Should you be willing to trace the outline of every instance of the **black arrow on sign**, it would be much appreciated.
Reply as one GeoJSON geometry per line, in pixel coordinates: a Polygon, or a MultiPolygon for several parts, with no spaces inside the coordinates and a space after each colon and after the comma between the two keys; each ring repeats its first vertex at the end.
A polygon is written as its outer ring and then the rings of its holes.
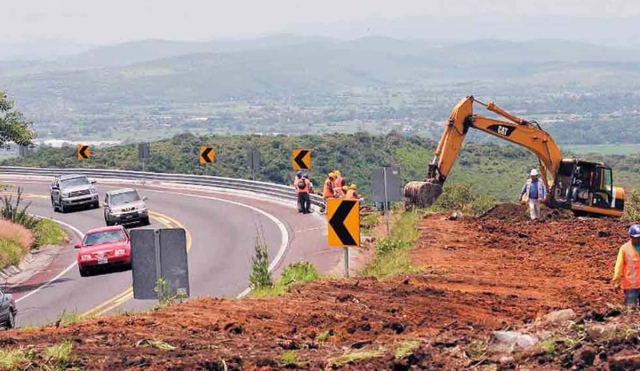
{"type": "Polygon", "coordinates": [[[206,148],[202,153],[201,155],[205,162],[210,163],[212,162],[209,157],[210,152],[214,149],[212,148],[206,148]]]}
{"type": "Polygon", "coordinates": [[[80,156],[85,159],[88,159],[88,155],[84,152],[88,149],[88,146],[82,146],[79,151],[80,156]]]}
{"type": "Polygon", "coordinates": [[[301,169],[308,169],[308,166],[304,163],[303,158],[310,152],[307,150],[301,150],[298,155],[293,159],[300,168],[301,169]]]}
{"type": "Polygon", "coordinates": [[[346,227],[345,228],[344,222],[355,205],[357,201],[342,201],[338,207],[336,211],[329,221],[329,223],[343,244],[351,246],[356,245],[356,242],[346,227]]]}

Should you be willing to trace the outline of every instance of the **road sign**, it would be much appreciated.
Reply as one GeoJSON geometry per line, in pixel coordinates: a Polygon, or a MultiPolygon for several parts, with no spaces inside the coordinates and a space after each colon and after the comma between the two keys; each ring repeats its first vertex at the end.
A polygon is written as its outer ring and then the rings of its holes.
{"type": "Polygon", "coordinates": [[[400,185],[398,168],[386,166],[382,168],[373,170],[371,177],[372,187],[375,203],[383,203],[383,209],[385,213],[387,236],[390,232],[389,221],[389,203],[395,201],[400,201],[403,199],[400,185]]]}
{"type": "Polygon", "coordinates": [[[169,295],[183,294],[185,298],[190,296],[188,264],[186,245],[186,231],[181,228],[169,228],[167,229],[134,229],[130,231],[131,239],[133,290],[135,299],[159,299],[156,289],[159,279],[164,279],[170,291],[169,295]]]}
{"type": "Polygon", "coordinates": [[[201,146],[200,149],[200,155],[199,159],[201,164],[212,163],[215,161],[215,152],[213,148],[205,146],[201,146]]]}
{"type": "Polygon", "coordinates": [[[138,147],[139,159],[141,159],[141,160],[149,158],[150,150],[150,143],[139,143],[138,147]]]}
{"type": "Polygon", "coordinates": [[[359,201],[354,200],[328,199],[327,204],[328,236],[329,246],[336,247],[348,247],[346,246],[356,247],[360,246],[360,214],[359,201]]]}
{"type": "Polygon", "coordinates": [[[384,167],[382,168],[373,170],[371,177],[372,187],[374,198],[376,202],[385,202],[402,201],[402,194],[400,184],[398,168],[392,167],[384,167]]]}
{"type": "Polygon", "coordinates": [[[294,149],[292,156],[292,165],[294,170],[307,170],[311,169],[311,151],[307,149],[294,149]]]}
{"type": "Polygon", "coordinates": [[[78,145],[77,148],[77,158],[80,160],[85,159],[89,159],[91,153],[90,149],[88,145],[78,145]]]}

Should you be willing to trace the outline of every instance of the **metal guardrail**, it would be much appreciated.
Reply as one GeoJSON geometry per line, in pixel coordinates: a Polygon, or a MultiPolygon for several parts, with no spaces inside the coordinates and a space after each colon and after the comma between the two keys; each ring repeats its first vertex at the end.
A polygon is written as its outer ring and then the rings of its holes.
{"type": "MultiPolygon", "coordinates": [[[[157,173],[121,170],[95,169],[75,168],[44,168],[0,166],[0,174],[9,174],[33,176],[48,176],[52,177],[57,175],[74,174],[83,174],[89,177],[111,179],[157,181],[172,183],[191,185],[205,186],[224,189],[247,191],[286,200],[297,201],[294,187],[265,182],[254,181],[242,179],[228,178],[202,175],[157,173]]],[[[315,194],[310,196],[312,204],[320,207],[324,207],[324,199],[320,196],[315,194]]]]}

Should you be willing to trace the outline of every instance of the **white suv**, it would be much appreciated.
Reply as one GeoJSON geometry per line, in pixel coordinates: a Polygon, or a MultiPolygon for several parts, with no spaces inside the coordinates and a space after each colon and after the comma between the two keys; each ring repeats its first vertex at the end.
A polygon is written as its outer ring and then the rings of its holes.
{"type": "Polygon", "coordinates": [[[107,226],[139,223],[145,225],[150,225],[148,209],[145,203],[148,197],[141,197],[138,191],[132,188],[126,188],[107,192],[104,201],[104,218],[107,226]]]}

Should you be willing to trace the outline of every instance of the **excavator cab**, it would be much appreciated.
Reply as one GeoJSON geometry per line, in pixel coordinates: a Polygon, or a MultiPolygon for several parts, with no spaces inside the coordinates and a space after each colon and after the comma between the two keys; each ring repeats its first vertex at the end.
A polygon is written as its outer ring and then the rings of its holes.
{"type": "Polygon", "coordinates": [[[612,169],[600,163],[591,162],[575,159],[563,159],[558,169],[551,191],[550,207],[570,209],[577,215],[585,215],[590,214],[616,216],[621,216],[624,209],[624,195],[622,190],[613,186],[612,169]]]}

